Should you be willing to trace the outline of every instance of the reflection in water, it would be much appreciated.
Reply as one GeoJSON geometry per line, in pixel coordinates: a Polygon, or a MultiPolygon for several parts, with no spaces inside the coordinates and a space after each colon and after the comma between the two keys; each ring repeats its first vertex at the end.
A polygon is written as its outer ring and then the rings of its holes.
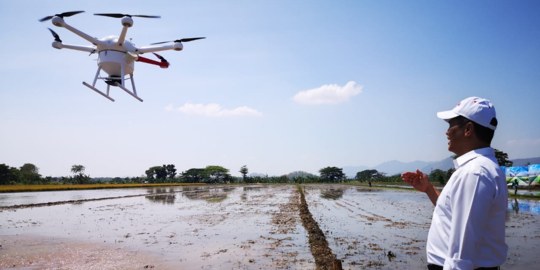
{"type": "Polygon", "coordinates": [[[512,205],[512,209],[517,213],[519,213],[519,204],[517,200],[518,199],[514,199],[514,203],[512,205]]]}
{"type": "Polygon", "coordinates": [[[174,203],[176,196],[174,195],[152,195],[144,197],[152,202],[166,204],[174,204],[174,203]]]}
{"type": "Polygon", "coordinates": [[[517,213],[520,211],[529,212],[533,214],[540,214],[540,201],[530,200],[521,200],[516,199],[512,200],[508,200],[508,210],[514,211],[517,213]]]}
{"type": "Polygon", "coordinates": [[[160,194],[158,195],[153,195],[145,196],[145,198],[152,202],[156,203],[169,204],[174,204],[176,197],[176,196],[174,192],[174,188],[168,187],[159,187],[157,188],[149,189],[148,188],[147,193],[152,194],[160,194]],[[162,194],[164,193],[170,193],[168,194],[162,194]]]}
{"type": "Polygon", "coordinates": [[[190,192],[186,192],[182,193],[182,195],[191,200],[206,200],[206,201],[211,203],[216,202],[221,202],[226,199],[231,192],[232,191],[236,189],[236,187],[225,187],[223,188],[219,188],[203,190],[198,190],[190,192]]]}
{"type": "Polygon", "coordinates": [[[324,189],[326,190],[321,190],[321,198],[333,200],[341,199],[344,193],[344,189],[324,189]]]}
{"type": "Polygon", "coordinates": [[[268,188],[268,186],[247,186],[243,187],[243,190],[246,191],[260,191],[261,188],[268,188]]]}
{"type": "Polygon", "coordinates": [[[367,193],[374,192],[381,192],[384,190],[379,189],[375,189],[363,188],[357,188],[357,192],[367,193]]]}

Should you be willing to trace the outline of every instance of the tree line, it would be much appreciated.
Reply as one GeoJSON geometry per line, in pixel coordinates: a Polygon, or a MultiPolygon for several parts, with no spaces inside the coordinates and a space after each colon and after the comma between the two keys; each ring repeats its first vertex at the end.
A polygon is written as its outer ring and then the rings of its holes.
{"type": "MultiPolygon", "coordinates": [[[[42,177],[37,166],[30,163],[26,163],[19,168],[9,166],[5,164],[0,164],[0,185],[29,184],[89,184],[112,183],[118,184],[125,183],[199,183],[212,184],[235,183],[345,183],[354,181],[365,182],[401,182],[400,174],[389,176],[374,169],[360,171],[352,178],[348,178],[343,172],[343,168],[333,167],[324,167],[319,170],[320,176],[300,171],[293,172],[285,175],[277,176],[259,175],[249,176],[249,168],[245,165],[238,170],[243,177],[236,177],[231,175],[229,170],[221,166],[213,165],[202,168],[192,168],[178,174],[174,164],[165,164],[161,166],[153,166],[146,170],[142,176],[136,177],[92,178],[84,173],[86,168],[82,165],[73,165],[70,170],[73,175],[58,177],[42,177]]],[[[435,169],[428,174],[429,180],[444,185],[453,173],[454,169],[445,170],[435,169]]],[[[507,154],[495,149],[496,157],[501,166],[513,166],[507,154]]]]}

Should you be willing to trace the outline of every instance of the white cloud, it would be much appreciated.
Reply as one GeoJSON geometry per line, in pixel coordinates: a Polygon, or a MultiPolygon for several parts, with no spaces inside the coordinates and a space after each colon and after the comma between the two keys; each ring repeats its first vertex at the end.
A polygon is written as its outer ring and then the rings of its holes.
{"type": "Polygon", "coordinates": [[[510,145],[523,146],[540,145],[540,138],[536,138],[538,139],[527,139],[511,140],[507,141],[507,144],[510,145]]]}
{"type": "Polygon", "coordinates": [[[297,102],[303,104],[309,104],[313,105],[324,104],[337,104],[342,103],[347,101],[351,98],[361,93],[363,86],[357,86],[355,81],[349,81],[346,85],[342,87],[336,84],[324,85],[318,88],[313,89],[299,92],[292,99],[297,102]]]}
{"type": "Polygon", "coordinates": [[[206,105],[202,104],[196,104],[186,103],[182,106],[175,109],[172,104],[165,107],[165,111],[178,111],[185,114],[190,115],[199,115],[211,117],[218,117],[241,116],[262,116],[262,113],[254,109],[250,108],[246,106],[239,107],[232,109],[224,109],[220,104],[211,103],[206,105]]]}

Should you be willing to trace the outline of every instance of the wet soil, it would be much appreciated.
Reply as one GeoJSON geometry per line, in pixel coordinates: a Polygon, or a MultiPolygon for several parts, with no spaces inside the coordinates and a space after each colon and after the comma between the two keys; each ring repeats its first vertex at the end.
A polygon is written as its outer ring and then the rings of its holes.
{"type": "MultiPolygon", "coordinates": [[[[295,186],[214,186],[201,189],[185,190],[181,192],[164,193],[155,189],[139,196],[124,197],[115,199],[84,201],[79,203],[64,203],[43,207],[22,207],[0,211],[0,241],[7,241],[6,237],[43,237],[43,247],[58,240],[98,247],[106,246],[108,250],[114,250],[128,254],[145,254],[159,260],[148,259],[143,261],[144,266],[151,265],[158,269],[314,269],[314,260],[309,251],[306,232],[301,225],[298,207],[298,193],[295,186]]],[[[52,249],[43,248],[40,254],[29,253],[14,262],[10,261],[0,267],[37,267],[44,270],[51,265],[62,265],[52,249]]],[[[0,251],[0,256],[12,258],[24,253],[24,249],[12,249],[13,245],[7,242],[0,251]]],[[[96,261],[109,261],[106,256],[107,252],[98,253],[87,250],[76,253],[83,257],[87,253],[99,259],[92,261],[96,269],[102,269],[96,261]]],[[[130,266],[123,266],[122,262],[114,261],[118,269],[140,269],[130,266]]],[[[80,269],[68,265],[57,269],[80,269]]],[[[131,257],[124,256],[127,263],[131,257]]]]}
{"type": "MultiPolygon", "coordinates": [[[[428,198],[423,193],[337,185],[303,185],[305,205],[296,186],[291,185],[251,185],[246,186],[212,186],[174,189],[158,188],[141,189],[137,194],[132,190],[112,196],[105,190],[71,193],[3,194],[2,206],[18,206],[0,210],[0,269],[146,269],[153,267],[157,269],[311,269],[328,267],[328,263],[319,265],[318,260],[329,262],[335,258],[342,260],[343,269],[426,269],[425,245],[433,208],[428,198]],[[316,240],[326,239],[328,249],[319,256],[313,245],[323,247],[316,240]],[[304,227],[301,218],[309,214],[301,206],[306,205],[313,220],[304,227]],[[34,203],[54,203],[35,208],[34,203]],[[314,227],[314,234],[319,238],[311,240],[310,235],[314,227]]],[[[540,248],[540,202],[532,200],[510,199],[507,212],[506,241],[509,247],[508,258],[502,268],[506,270],[523,269],[534,269],[540,262],[537,252],[540,248]]]]}
{"type": "Polygon", "coordinates": [[[57,269],[78,269],[82,270],[99,269],[168,269],[173,270],[175,267],[163,265],[159,257],[135,251],[128,251],[115,248],[111,246],[93,243],[79,242],[35,236],[0,236],[0,269],[22,269],[26,270],[57,269]]]}
{"type": "MultiPolygon", "coordinates": [[[[305,187],[306,199],[313,216],[325,234],[330,247],[336,256],[343,261],[343,269],[426,269],[427,264],[425,246],[433,209],[431,202],[424,194],[418,192],[372,189],[368,187],[357,187],[333,185],[310,185],[305,187]],[[342,194],[336,198],[327,194],[342,194]]],[[[519,200],[517,206],[513,199],[509,203],[507,215],[506,241],[509,247],[508,258],[502,268],[506,270],[511,269],[534,269],[540,261],[534,253],[540,246],[540,216],[536,211],[540,206],[537,201],[519,200]]]]}

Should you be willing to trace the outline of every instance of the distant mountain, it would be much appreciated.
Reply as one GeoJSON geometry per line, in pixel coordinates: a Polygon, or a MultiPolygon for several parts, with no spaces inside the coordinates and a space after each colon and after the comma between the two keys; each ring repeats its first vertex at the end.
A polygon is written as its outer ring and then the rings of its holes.
{"type": "MultiPolygon", "coordinates": [[[[362,166],[347,166],[343,167],[343,171],[347,176],[351,178],[355,177],[357,172],[370,169],[374,169],[380,172],[384,172],[389,176],[402,173],[406,171],[413,171],[417,169],[427,174],[436,169],[444,170],[445,171],[451,168],[454,168],[453,157],[451,156],[449,157],[437,162],[427,162],[423,161],[405,162],[398,161],[394,160],[383,163],[374,167],[362,166]]],[[[540,164],[540,157],[534,157],[536,158],[513,159],[513,166],[524,166],[528,163],[533,164],[540,164]]]]}
{"type": "Polygon", "coordinates": [[[536,157],[534,158],[530,158],[516,159],[510,160],[513,162],[513,166],[524,166],[528,163],[533,164],[540,164],[540,157],[536,157]]]}
{"type": "Polygon", "coordinates": [[[451,168],[454,168],[453,157],[454,156],[451,156],[447,158],[435,163],[431,164],[428,166],[422,168],[419,170],[427,174],[436,169],[440,169],[441,170],[446,171],[451,168]]]}
{"type": "Polygon", "coordinates": [[[417,169],[423,170],[422,168],[428,167],[437,162],[435,162],[415,161],[406,163],[394,160],[392,161],[385,162],[373,168],[380,172],[384,172],[389,176],[397,174],[400,174],[407,171],[413,171],[417,169]]]}
{"type": "Polygon", "coordinates": [[[366,170],[371,169],[371,167],[363,166],[346,166],[342,168],[345,175],[350,178],[354,178],[358,172],[366,170]]]}
{"type": "Polygon", "coordinates": [[[436,164],[439,162],[412,161],[414,162],[404,162],[394,160],[388,161],[374,167],[360,166],[349,166],[343,167],[343,172],[349,177],[355,177],[357,172],[370,169],[374,169],[379,172],[383,172],[389,176],[402,173],[408,171],[413,171],[417,169],[426,172],[424,168],[431,166],[432,164],[436,164]]]}
{"type": "Polygon", "coordinates": [[[294,179],[296,177],[304,177],[302,178],[311,177],[316,177],[318,176],[307,172],[301,171],[295,171],[285,175],[290,179],[294,179]]]}

